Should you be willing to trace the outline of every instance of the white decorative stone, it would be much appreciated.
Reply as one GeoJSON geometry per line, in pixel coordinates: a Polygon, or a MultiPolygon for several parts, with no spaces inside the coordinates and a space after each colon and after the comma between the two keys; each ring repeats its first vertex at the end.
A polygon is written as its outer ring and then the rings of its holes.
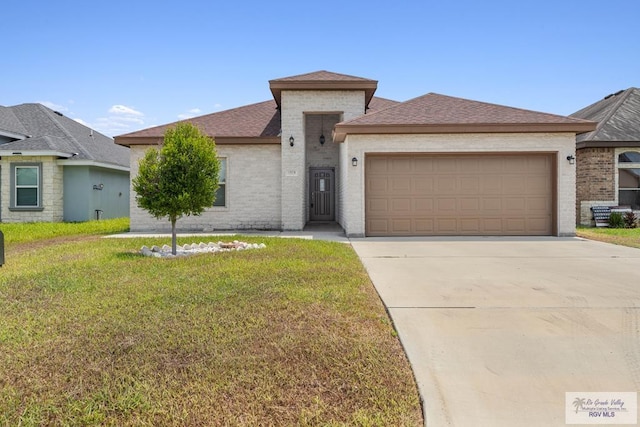
{"type": "Polygon", "coordinates": [[[177,252],[175,256],[171,253],[171,247],[165,244],[160,248],[154,245],[151,249],[146,246],[142,246],[140,253],[145,256],[152,256],[158,258],[166,258],[183,257],[198,253],[211,253],[237,251],[252,249],[264,248],[267,246],[263,243],[259,244],[236,241],[232,242],[220,242],[216,243],[210,242],[206,244],[202,242],[198,244],[194,243],[181,246],[177,246],[177,252]]]}

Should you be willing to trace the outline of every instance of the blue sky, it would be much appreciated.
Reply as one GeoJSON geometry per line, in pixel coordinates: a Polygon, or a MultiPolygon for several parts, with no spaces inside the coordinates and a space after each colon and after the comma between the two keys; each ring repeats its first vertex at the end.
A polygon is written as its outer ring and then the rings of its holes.
{"type": "Polygon", "coordinates": [[[22,0],[3,3],[2,53],[6,56],[0,74],[0,106],[39,101],[108,135],[113,136],[156,125],[270,99],[268,80],[315,71],[326,70],[378,80],[377,96],[403,101],[431,92],[564,115],[569,114],[613,92],[640,84],[640,4],[637,0],[475,1],[330,1],[316,2],[290,1],[184,1],[114,0],[97,2],[69,0],[22,0]]]}

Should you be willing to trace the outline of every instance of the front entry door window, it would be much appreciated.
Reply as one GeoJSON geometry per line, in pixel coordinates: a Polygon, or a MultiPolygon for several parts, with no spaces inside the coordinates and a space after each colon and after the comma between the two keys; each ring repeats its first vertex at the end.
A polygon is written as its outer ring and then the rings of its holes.
{"type": "Polygon", "coordinates": [[[309,197],[310,203],[310,221],[334,221],[334,170],[326,168],[310,168],[310,193],[309,197]]]}

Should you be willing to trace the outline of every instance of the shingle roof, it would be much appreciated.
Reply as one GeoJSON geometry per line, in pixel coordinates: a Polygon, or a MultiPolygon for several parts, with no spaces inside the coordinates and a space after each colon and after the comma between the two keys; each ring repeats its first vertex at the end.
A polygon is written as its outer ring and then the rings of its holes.
{"type": "Polygon", "coordinates": [[[377,83],[377,81],[365,78],[349,75],[331,72],[324,70],[313,72],[292,76],[270,80],[270,82],[303,82],[320,81],[349,82],[366,82],[377,83]]]}
{"type": "Polygon", "coordinates": [[[31,137],[0,145],[0,149],[7,150],[35,151],[48,150],[62,152],[70,155],[78,153],[69,160],[75,161],[86,160],[115,165],[121,167],[129,167],[129,152],[127,148],[116,145],[112,139],[40,104],[30,103],[0,109],[0,123],[8,122],[10,115],[14,116],[23,127],[24,132],[19,132],[31,137]]]}
{"type": "Polygon", "coordinates": [[[640,142],[640,89],[633,87],[608,96],[603,99],[580,110],[570,116],[599,122],[596,130],[578,136],[577,140],[578,144],[588,144],[592,147],[596,143],[640,142]]]}
{"type": "MultiPolygon", "coordinates": [[[[181,122],[190,122],[200,129],[205,134],[214,138],[219,143],[239,141],[256,143],[262,141],[266,143],[280,143],[281,116],[276,104],[273,100],[267,101],[209,114],[181,121],[154,127],[118,136],[115,139],[117,144],[127,145],[144,144],[149,144],[152,139],[162,139],[167,129],[172,127],[181,122]]],[[[378,111],[397,104],[397,101],[374,97],[370,104],[370,111],[378,111]]]]}
{"type": "Polygon", "coordinates": [[[3,131],[21,135],[27,136],[27,132],[22,124],[15,115],[10,107],[0,106],[0,133],[3,131]]]}
{"type": "Polygon", "coordinates": [[[167,129],[181,122],[190,122],[200,129],[200,131],[211,137],[240,137],[245,138],[278,137],[280,130],[280,113],[274,100],[258,103],[188,119],[142,130],[115,137],[119,144],[123,138],[139,137],[146,138],[153,137],[162,138],[167,129]]]}
{"type": "Polygon", "coordinates": [[[330,72],[323,70],[315,72],[271,80],[269,81],[270,89],[278,106],[281,106],[281,94],[283,90],[360,90],[364,91],[365,97],[365,107],[367,107],[373,96],[377,88],[377,81],[365,78],[330,72]]]}
{"type": "Polygon", "coordinates": [[[582,132],[594,129],[595,123],[580,119],[481,102],[430,93],[377,112],[371,113],[336,125],[336,141],[343,141],[347,133],[401,133],[496,132],[548,132],[553,131],[582,132]]]}

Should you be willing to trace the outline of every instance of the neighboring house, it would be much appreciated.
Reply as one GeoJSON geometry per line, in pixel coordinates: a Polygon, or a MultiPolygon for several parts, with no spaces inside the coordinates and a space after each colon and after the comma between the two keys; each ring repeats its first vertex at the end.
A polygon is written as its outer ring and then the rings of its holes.
{"type": "Polygon", "coordinates": [[[129,150],[114,143],[113,139],[103,135],[67,117],[40,104],[31,103],[8,107],[0,106],[0,222],[34,222],[85,221],[98,218],[125,217],[129,215],[129,150]]]}
{"type": "Polygon", "coordinates": [[[603,99],[571,115],[571,117],[597,121],[597,128],[590,132],[578,135],[576,149],[577,199],[577,213],[579,225],[593,225],[592,206],[604,205],[609,206],[628,206],[635,210],[640,210],[640,88],[630,88],[607,96],[603,99]]]}
{"type": "MultiPolygon", "coordinates": [[[[218,154],[223,163],[222,186],[215,205],[200,216],[184,218],[177,225],[185,230],[266,229],[302,230],[307,223],[333,221],[340,225],[348,236],[467,235],[575,235],[575,166],[566,159],[574,155],[576,134],[593,130],[595,122],[478,102],[431,93],[405,102],[397,102],[374,97],[378,81],[322,71],[269,81],[273,100],[189,119],[205,133],[215,138],[218,154]]],[[[161,143],[169,124],[115,137],[116,143],[131,147],[131,173],[136,177],[139,160],[148,148],[161,143]]],[[[169,229],[169,221],[158,221],[137,206],[133,194],[131,200],[131,231],[169,229]]]]}

